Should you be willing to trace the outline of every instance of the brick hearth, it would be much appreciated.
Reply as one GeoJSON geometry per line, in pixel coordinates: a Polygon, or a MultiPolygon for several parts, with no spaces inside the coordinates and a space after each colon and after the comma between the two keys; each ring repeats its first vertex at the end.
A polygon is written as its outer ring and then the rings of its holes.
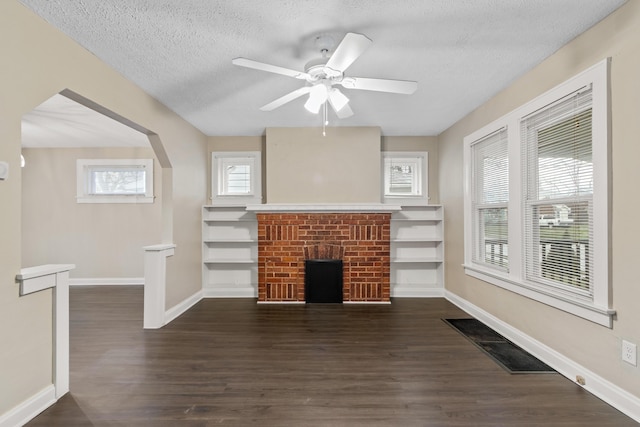
{"type": "Polygon", "coordinates": [[[316,258],[343,259],[343,301],[376,302],[390,302],[390,213],[257,213],[258,225],[258,302],[293,301],[304,302],[304,260],[316,258]]]}

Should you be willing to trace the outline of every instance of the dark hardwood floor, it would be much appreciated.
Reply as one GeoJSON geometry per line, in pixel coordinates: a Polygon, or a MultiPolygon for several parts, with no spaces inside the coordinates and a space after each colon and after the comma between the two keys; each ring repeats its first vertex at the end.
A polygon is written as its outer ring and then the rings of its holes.
{"type": "Polygon", "coordinates": [[[71,289],[71,392],[27,425],[32,426],[212,426],[217,425],[266,426],[637,426],[632,420],[557,373],[511,375],[440,319],[447,317],[470,317],[444,299],[395,299],[391,305],[258,305],[251,299],[206,299],[161,330],[142,330],[142,287],[75,287],[71,289]]]}

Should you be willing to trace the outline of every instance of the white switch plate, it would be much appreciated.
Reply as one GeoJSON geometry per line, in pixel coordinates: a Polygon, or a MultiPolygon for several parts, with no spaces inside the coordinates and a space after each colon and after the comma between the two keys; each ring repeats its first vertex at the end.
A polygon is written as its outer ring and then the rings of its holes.
{"type": "Polygon", "coordinates": [[[9,164],[3,161],[0,161],[0,180],[6,180],[8,177],[9,169],[9,164]]]}
{"type": "Polygon", "coordinates": [[[623,339],[622,344],[622,360],[634,366],[637,366],[637,349],[636,345],[623,339]]]}

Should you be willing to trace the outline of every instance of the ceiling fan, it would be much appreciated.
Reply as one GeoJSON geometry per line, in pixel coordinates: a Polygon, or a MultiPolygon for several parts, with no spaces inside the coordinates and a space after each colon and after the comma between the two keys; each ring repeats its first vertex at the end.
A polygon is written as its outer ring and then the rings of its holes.
{"type": "Polygon", "coordinates": [[[333,38],[327,34],[316,37],[316,45],[320,48],[321,56],[308,62],[304,68],[304,72],[264,63],[240,57],[231,60],[234,65],[283,75],[306,81],[307,85],[293,91],[261,107],[261,111],[271,111],[304,95],[309,95],[304,108],[313,113],[318,113],[324,104],[326,121],[326,106],[327,100],[339,119],[352,116],[353,112],[348,104],[349,100],[335,85],[350,89],[374,91],[403,94],[413,94],[417,88],[417,82],[413,81],[383,79],[345,76],[344,72],[369,46],[372,42],[369,38],[361,34],[353,33],[347,33],[340,43],[330,55],[329,53],[334,44],[333,38]]]}

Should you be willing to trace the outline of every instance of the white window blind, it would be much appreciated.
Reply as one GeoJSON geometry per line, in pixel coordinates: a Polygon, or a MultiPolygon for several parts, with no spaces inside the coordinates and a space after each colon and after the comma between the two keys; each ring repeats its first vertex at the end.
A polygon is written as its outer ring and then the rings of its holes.
{"type": "Polygon", "coordinates": [[[212,193],[211,198],[213,205],[242,205],[262,203],[261,189],[261,157],[260,152],[212,152],[211,189],[212,193]]]}
{"type": "Polygon", "coordinates": [[[249,195],[252,193],[251,168],[252,170],[253,159],[247,159],[243,160],[235,159],[223,159],[222,164],[220,182],[221,186],[220,191],[220,195],[249,195]]]}
{"type": "Polygon", "coordinates": [[[592,114],[592,91],[590,87],[586,87],[524,118],[520,124],[524,151],[523,162],[525,236],[525,279],[536,284],[553,288],[557,291],[591,300],[593,293],[592,255],[593,249],[593,208],[592,204],[593,188],[592,114]]]}
{"type": "Polygon", "coordinates": [[[401,158],[387,157],[385,160],[385,195],[408,196],[418,196],[422,194],[421,185],[421,159],[417,158],[401,158]]]}
{"type": "Polygon", "coordinates": [[[381,167],[382,169],[382,199],[384,203],[403,205],[425,205],[429,203],[428,190],[428,152],[401,152],[383,151],[381,167]]]}
{"type": "Polygon", "coordinates": [[[509,193],[509,173],[507,132],[504,128],[474,142],[471,147],[473,179],[472,202],[473,217],[472,228],[473,243],[472,260],[476,263],[483,264],[493,268],[508,269],[508,222],[507,217],[509,193]]]}

